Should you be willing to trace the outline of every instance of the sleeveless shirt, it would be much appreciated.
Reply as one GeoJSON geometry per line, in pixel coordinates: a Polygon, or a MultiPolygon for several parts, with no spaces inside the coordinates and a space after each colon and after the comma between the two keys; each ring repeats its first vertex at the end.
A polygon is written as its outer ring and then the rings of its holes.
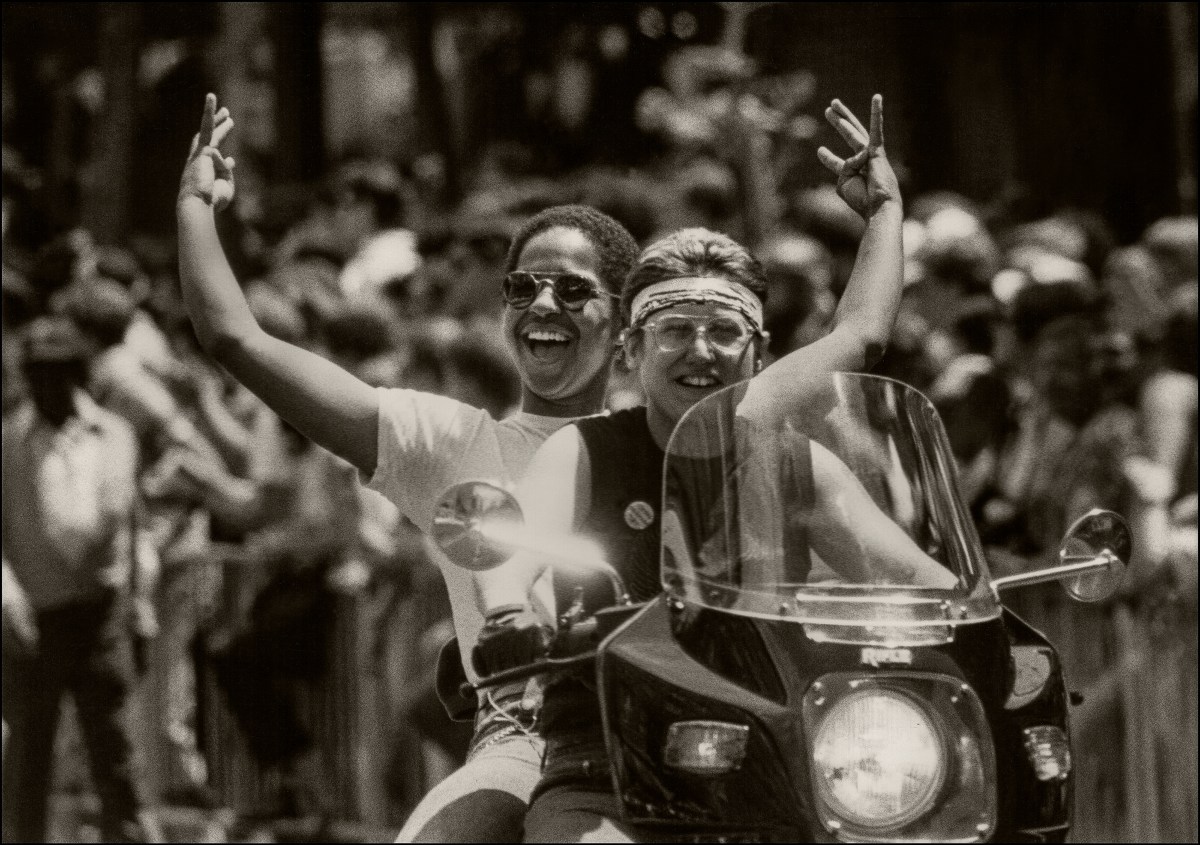
{"type": "MultiPolygon", "coordinates": [[[[648,426],[645,406],[575,421],[588,453],[591,473],[591,501],[588,515],[579,532],[599,545],[605,559],[618,571],[635,601],[645,601],[660,593],[659,568],[660,515],[664,453],[655,443],[648,426]]],[[[545,691],[542,713],[543,734],[548,739],[548,769],[563,742],[575,749],[590,749],[598,762],[604,758],[600,711],[590,671],[565,673],[551,678],[545,691]]],[[[614,597],[604,579],[574,577],[560,570],[553,575],[558,614],[562,614],[580,597],[587,615],[614,603],[614,597]]]]}
{"type": "MultiPolygon", "coordinates": [[[[623,578],[634,601],[646,601],[660,593],[659,567],[662,488],[662,477],[665,454],[654,441],[648,425],[646,407],[636,407],[604,416],[591,417],[576,422],[589,457],[591,476],[591,498],[589,512],[580,532],[599,545],[605,558],[623,578]]],[[[588,612],[614,603],[606,584],[593,584],[591,579],[584,589],[584,604],[588,612]]],[[[578,583],[556,577],[556,592],[560,612],[569,606],[578,583]]]]}

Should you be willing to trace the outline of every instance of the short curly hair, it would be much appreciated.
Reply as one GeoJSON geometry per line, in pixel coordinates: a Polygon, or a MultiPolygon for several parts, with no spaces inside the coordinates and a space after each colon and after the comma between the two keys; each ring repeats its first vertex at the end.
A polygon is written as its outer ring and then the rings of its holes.
{"type": "Polygon", "coordinates": [[[627,323],[630,318],[631,303],[639,291],[657,282],[686,277],[718,277],[745,286],[765,304],[767,293],[767,282],[761,263],[744,247],[726,235],[698,227],[679,230],[656,241],[643,251],[627,278],[621,294],[622,312],[627,323]]]}
{"type": "Polygon", "coordinates": [[[580,205],[562,205],[548,208],[538,213],[524,223],[513,238],[505,261],[505,273],[512,272],[517,266],[521,253],[530,239],[547,230],[560,227],[580,231],[595,247],[599,255],[601,280],[614,294],[619,292],[637,257],[639,249],[636,241],[627,229],[610,216],[588,206],[580,205]]]}

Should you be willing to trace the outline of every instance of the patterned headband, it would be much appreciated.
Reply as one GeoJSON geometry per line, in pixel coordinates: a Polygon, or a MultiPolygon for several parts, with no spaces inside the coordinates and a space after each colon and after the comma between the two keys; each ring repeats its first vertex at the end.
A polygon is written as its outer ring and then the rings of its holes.
{"type": "Polygon", "coordinates": [[[763,331],[763,307],[761,301],[746,286],[718,277],[689,277],[656,282],[637,292],[631,306],[631,327],[638,327],[653,313],[667,307],[685,303],[701,303],[722,305],[734,309],[744,316],[756,330],[763,331]]]}

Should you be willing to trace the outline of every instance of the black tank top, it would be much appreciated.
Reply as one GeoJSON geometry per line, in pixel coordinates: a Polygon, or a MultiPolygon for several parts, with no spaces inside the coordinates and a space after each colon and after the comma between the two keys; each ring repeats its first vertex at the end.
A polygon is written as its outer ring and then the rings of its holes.
{"type": "MultiPolygon", "coordinates": [[[[647,600],[660,593],[659,568],[660,515],[664,453],[652,439],[644,406],[576,421],[589,457],[591,476],[590,511],[579,532],[598,544],[605,558],[619,572],[635,602],[647,600]]],[[[556,675],[547,685],[541,717],[543,733],[549,742],[547,767],[551,771],[562,742],[576,749],[589,749],[599,762],[605,756],[599,704],[589,671],[556,675]]],[[[599,578],[576,578],[562,570],[553,573],[558,614],[566,611],[581,592],[587,614],[615,603],[609,585],[599,578]]]]}
{"type": "MultiPolygon", "coordinates": [[[[664,453],[654,441],[649,429],[645,406],[581,420],[576,423],[588,454],[591,473],[591,497],[589,513],[580,532],[599,545],[605,557],[623,578],[634,601],[646,601],[662,591],[659,577],[660,517],[664,453]]],[[[613,603],[613,599],[606,585],[590,578],[584,590],[584,607],[590,612],[613,603]]],[[[570,605],[579,583],[556,574],[556,596],[560,613],[570,605]]]]}

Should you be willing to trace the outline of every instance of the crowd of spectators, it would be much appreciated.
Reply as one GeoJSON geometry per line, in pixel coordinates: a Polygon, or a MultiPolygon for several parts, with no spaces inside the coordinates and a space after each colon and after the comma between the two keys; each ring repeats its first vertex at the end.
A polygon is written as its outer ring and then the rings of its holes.
{"type": "MultiPolygon", "coordinates": [[[[45,317],[71,322],[80,337],[90,398],[126,421],[137,440],[142,565],[132,568],[130,631],[145,644],[143,668],[155,677],[154,730],[172,755],[162,788],[171,800],[225,803],[200,731],[206,677],[222,692],[254,764],[281,772],[277,813],[329,815],[321,745],[302,697],[325,683],[338,614],[353,603],[371,607],[371,635],[358,643],[380,667],[395,763],[387,780],[399,819],[429,785],[456,764],[467,739],[443,722],[430,688],[436,651],[448,631],[449,605],[421,538],[382,498],[360,486],[351,467],[305,441],[200,352],[181,303],[172,243],[139,237],[120,244],[96,243],[86,230],[14,238],[32,186],[6,149],[4,174],[3,403],[6,418],[28,403],[29,339],[45,317]]],[[[1134,243],[1118,245],[1102,218],[1071,208],[1037,220],[1009,219],[956,194],[905,196],[905,294],[891,345],[877,371],[922,389],[941,410],[970,507],[998,575],[1056,548],[1069,521],[1095,505],[1135,514],[1142,578],[1163,577],[1196,590],[1197,222],[1193,216],[1159,219],[1134,243]]],[[[638,176],[593,167],[552,179],[534,173],[519,149],[497,148],[482,160],[464,200],[448,210],[428,203],[420,178],[383,161],[347,161],[309,191],[267,188],[221,220],[255,317],[268,331],[323,354],[374,385],[441,392],[503,416],[517,404],[519,384],[501,342],[499,280],[509,239],[524,217],[552,204],[592,204],[623,222],[643,244],[683,223],[726,229],[752,243],[770,278],[767,319],[776,358],[826,332],[851,264],[861,224],[828,187],[756,194],[744,171],[713,152],[727,128],[659,93],[647,113],[666,126],[671,154],[638,176]]],[[[608,402],[614,409],[637,401],[635,382],[616,371],[608,402]]],[[[12,600],[6,559],[5,622],[12,600]]]]}

